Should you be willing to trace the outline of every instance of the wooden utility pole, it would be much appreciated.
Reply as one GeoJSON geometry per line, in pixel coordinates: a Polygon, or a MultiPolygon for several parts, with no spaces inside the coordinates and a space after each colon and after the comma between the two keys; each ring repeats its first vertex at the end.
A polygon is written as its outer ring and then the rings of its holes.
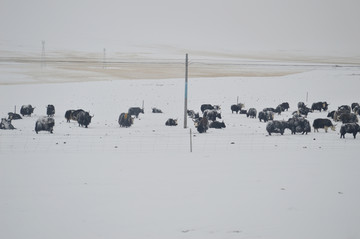
{"type": "Polygon", "coordinates": [[[188,54],[186,54],[185,69],[185,95],[184,112],[184,128],[187,128],[187,107],[188,91],[188,54]]]}

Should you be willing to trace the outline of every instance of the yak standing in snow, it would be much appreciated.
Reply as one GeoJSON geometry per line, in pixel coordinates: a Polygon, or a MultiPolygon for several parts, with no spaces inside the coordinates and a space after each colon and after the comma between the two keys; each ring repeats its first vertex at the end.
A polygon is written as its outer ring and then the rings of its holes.
{"type": "Polygon", "coordinates": [[[289,123],[285,121],[279,121],[275,120],[273,121],[269,121],[267,124],[266,129],[270,136],[271,134],[272,133],[281,133],[279,134],[283,135],[286,128],[289,128],[289,123]]]}
{"type": "Polygon", "coordinates": [[[65,117],[68,123],[69,122],[70,122],[71,117],[72,113],[76,110],[67,110],[65,113],[65,117]]]}
{"type": "Polygon", "coordinates": [[[284,102],[280,104],[280,106],[282,109],[282,111],[288,111],[288,110],[290,107],[288,102],[284,102]]]}
{"type": "Polygon", "coordinates": [[[128,109],[128,113],[130,116],[134,115],[137,119],[140,113],[144,114],[144,109],[139,107],[131,107],[128,109]]]}
{"type": "Polygon", "coordinates": [[[233,114],[234,110],[237,114],[240,110],[241,112],[241,110],[244,106],[244,104],[240,103],[238,104],[231,105],[231,110],[233,114]]]}
{"type": "Polygon", "coordinates": [[[326,101],[324,102],[317,102],[312,104],[311,110],[313,111],[317,110],[321,112],[323,109],[323,111],[327,111],[328,109],[328,105],[329,105],[326,101]]]}
{"type": "Polygon", "coordinates": [[[88,126],[91,122],[91,120],[93,116],[90,116],[89,112],[79,112],[79,114],[77,116],[77,121],[80,127],[81,126],[85,126],[85,128],[88,128],[88,126]]]}
{"type": "Polygon", "coordinates": [[[293,134],[299,133],[306,134],[310,132],[311,132],[311,127],[309,121],[302,117],[296,117],[294,116],[288,120],[289,128],[293,134]]]}
{"type": "Polygon", "coordinates": [[[221,109],[219,105],[203,104],[202,104],[200,108],[203,113],[204,113],[205,110],[212,110],[216,109],[214,110],[219,110],[221,109]]]}
{"type": "Polygon", "coordinates": [[[28,104],[30,105],[23,105],[20,110],[20,114],[23,116],[28,115],[26,116],[31,116],[31,115],[33,112],[35,108],[36,107],[32,107],[32,105],[28,104]]]}
{"type": "Polygon", "coordinates": [[[200,133],[204,133],[208,130],[209,126],[209,122],[207,118],[205,117],[201,117],[195,120],[193,120],[194,122],[195,127],[196,127],[198,132],[200,133]]]}
{"type": "Polygon", "coordinates": [[[67,122],[70,122],[70,120],[78,121],[78,116],[81,112],[85,112],[84,110],[80,109],[76,110],[67,110],[65,114],[65,118],[67,119],[67,122]]]}
{"type": "Polygon", "coordinates": [[[118,122],[121,128],[122,127],[129,127],[133,124],[134,120],[134,118],[130,115],[127,113],[121,113],[119,117],[118,122]]]}
{"type": "Polygon", "coordinates": [[[54,105],[49,104],[46,108],[47,108],[47,115],[50,116],[54,116],[55,112],[55,108],[54,105]]]}
{"type": "Polygon", "coordinates": [[[356,123],[346,123],[342,125],[340,129],[340,138],[345,138],[345,134],[348,133],[354,134],[353,135],[355,140],[356,136],[356,135],[359,131],[360,133],[360,126],[356,123]]]}
{"type": "Polygon", "coordinates": [[[358,118],[356,114],[354,113],[344,113],[337,117],[339,118],[338,119],[343,123],[356,123],[358,122],[358,118]]]}
{"type": "MultiPolygon", "coordinates": [[[[342,115],[347,115],[351,114],[351,107],[347,105],[343,105],[337,108],[339,109],[335,111],[334,116],[334,121],[343,121],[340,119],[342,115]]],[[[351,123],[349,122],[342,122],[345,123],[351,123]]]]}
{"type": "Polygon", "coordinates": [[[53,128],[55,124],[55,122],[54,118],[49,117],[45,116],[38,119],[35,124],[35,132],[38,133],[40,131],[50,131],[48,132],[53,133],[53,128]]]}
{"type": "Polygon", "coordinates": [[[307,107],[304,102],[298,102],[298,111],[297,111],[292,114],[296,114],[295,113],[299,115],[299,114],[304,116],[307,117],[308,113],[313,112],[313,110],[307,107]]]}
{"type": "Polygon", "coordinates": [[[326,133],[327,133],[329,127],[330,129],[331,127],[331,130],[335,131],[335,125],[332,124],[331,120],[327,119],[323,119],[317,118],[319,119],[315,119],[313,123],[314,133],[315,131],[319,132],[318,129],[320,128],[324,128],[326,133]]]}
{"type": "Polygon", "coordinates": [[[273,120],[274,118],[274,113],[270,111],[261,111],[260,113],[259,111],[258,118],[260,122],[261,122],[263,119],[265,123],[266,122],[270,120],[273,120]]]}
{"type": "Polygon", "coordinates": [[[334,119],[334,116],[336,111],[332,111],[328,113],[327,116],[328,117],[332,119],[334,119]]]}
{"type": "Polygon", "coordinates": [[[203,112],[203,116],[207,118],[209,119],[207,120],[215,121],[217,117],[218,118],[221,119],[222,117],[221,118],[221,113],[217,112],[217,110],[206,110],[203,112]]]}
{"type": "Polygon", "coordinates": [[[246,113],[247,117],[253,118],[256,118],[257,112],[255,108],[251,108],[247,111],[247,115],[246,113]]]}

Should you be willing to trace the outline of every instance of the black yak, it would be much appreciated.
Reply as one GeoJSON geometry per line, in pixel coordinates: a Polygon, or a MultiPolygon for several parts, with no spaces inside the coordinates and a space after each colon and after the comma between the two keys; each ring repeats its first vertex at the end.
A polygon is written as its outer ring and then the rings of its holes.
{"type": "Polygon", "coordinates": [[[80,127],[81,126],[85,126],[86,129],[88,126],[91,122],[91,120],[93,116],[90,116],[89,112],[87,112],[81,111],[83,112],[79,112],[77,116],[77,121],[80,127]]]}
{"type": "Polygon", "coordinates": [[[206,110],[203,112],[203,116],[207,118],[208,120],[215,121],[217,117],[218,118],[221,119],[222,117],[221,118],[221,113],[217,112],[217,110],[206,110]]]}
{"type": "Polygon", "coordinates": [[[0,124],[0,129],[15,129],[15,128],[11,123],[11,119],[2,118],[0,124]]]}
{"type": "Polygon", "coordinates": [[[65,118],[67,119],[67,122],[71,122],[69,121],[71,120],[77,121],[78,120],[78,116],[81,112],[85,112],[84,110],[80,109],[76,110],[67,110],[65,114],[65,118]]]}
{"type": "Polygon", "coordinates": [[[209,126],[209,122],[207,118],[205,117],[202,117],[198,118],[195,122],[194,120],[195,124],[195,128],[196,127],[198,132],[200,133],[204,133],[208,130],[209,126]]]}
{"type": "Polygon", "coordinates": [[[8,119],[15,120],[22,119],[22,118],[19,114],[10,112],[8,114],[8,119]]]}
{"type": "Polygon", "coordinates": [[[48,132],[53,133],[53,128],[55,124],[55,122],[54,118],[49,117],[45,116],[38,119],[35,124],[35,132],[38,133],[40,131],[50,131],[48,132]]]}
{"type": "Polygon", "coordinates": [[[359,131],[360,133],[360,126],[356,123],[345,123],[347,124],[343,124],[340,129],[340,138],[345,138],[345,134],[348,133],[354,134],[353,135],[355,140],[356,136],[356,135],[359,131]]]}
{"type": "Polygon", "coordinates": [[[279,121],[275,120],[273,121],[269,121],[267,124],[266,129],[269,135],[271,135],[271,133],[281,133],[279,134],[283,135],[286,128],[289,128],[289,123],[285,121],[279,121]]]}
{"type": "Polygon", "coordinates": [[[329,127],[330,128],[334,131],[335,131],[335,125],[332,124],[331,120],[327,119],[323,119],[320,118],[316,119],[315,119],[313,123],[314,132],[317,131],[317,133],[319,128],[324,128],[326,133],[327,132],[329,127]]]}
{"type": "Polygon", "coordinates": [[[152,113],[163,113],[161,109],[153,108],[152,109],[152,113]]]}
{"type": "Polygon", "coordinates": [[[54,116],[55,112],[55,108],[54,105],[49,104],[46,108],[47,108],[47,115],[50,116],[54,116]]]}
{"type": "Polygon", "coordinates": [[[321,112],[323,109],[323,111],[327,111],[328,109],[328,105],[329,105],[326,101],[324,102],[317,102],[312,104],[311,110],[313,111],[317,110],[321,112]]]}
{"type": "Polygon", "coordinates": [[[202,104],[200,108],[202,112],[203,112],[208,109],[209,110],[215,110],[213,109],[217,110],[220,110],[220,106],[219,105],[203,104],[202,104]]]}
{"type": "Polygon", "coordinates": [[[274,113],[270,111],[263,111],[259,112],[258,116],[260,123],[263,119],[264,122],[270,121],[268,120],[273,120],[274,118],[274,113]]]}
{"type": "Polygon", "coordinates": [[[231,110],[233,114],[234,110],[237,114],[244,106],[244,104],[241,103],[237,104],[231,105],[231,110]]]}
{"type": "Polygon", "coordinates": [[[32,107],[32,105],[28,104],[30,105],[24,105],[21,107],[20,114],[23,116],[27,115],[30,116],[31,116],[31,115],[33,112],[35,108],[36,107],[32,107]]]}
{"type": "Polygon", "coordinates": [[[299,133],[306,134],[309,132],[311,132],[311,127],[309,121],[302,117],[298,117],[294,116],[288,120],[289,128],[293,134],[299,133]]]}
{"type": "Polygon", "coordinates": [[[139,115],[141,113],[145,114],[144,113],[144,109],[139,107],[131,107],[128,109],[128,113],[130,116],[134,115],[137,119],[139,115]]]}
{"type": "Polygon", "coordinates": [[[210,123],[209,128],[215,128],[217,129],[226,128],[226,126],[223,120],[222,122],[216,121],[214,121],[210,123]]]}
{"type": "Polygon", "coordinates": [[[133,124],[134,120],[134,119],[130,114],[126,113],[121,113],[119,117],[118,122],[121,128],[122,127],[129,127],[133,124]]]}
{"type": "Polygon", "coordinates": [[[281,107],[284,112],[286,110],[287,112],[290,107],[288,102],[284,102],[280,104],[280,108],[281,107]]]}
{"type": "Polygon", "coordinates": [[[166,126],[177,126],[178,125],[177,120],[178,119],[175,119],[169,118],[165,123],[166,126]]]}
{"type": "Polygon", "coordinates": [[[250,108],[247,112],[246,116],[247,114],[247,117],[253,118],[256,118],[257,112],[258,111],[254,108],[250,108]]]}

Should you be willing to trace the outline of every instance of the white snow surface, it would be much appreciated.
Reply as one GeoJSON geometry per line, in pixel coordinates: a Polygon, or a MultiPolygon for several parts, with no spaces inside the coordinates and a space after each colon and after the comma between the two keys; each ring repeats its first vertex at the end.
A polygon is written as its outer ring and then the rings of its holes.
{"type": "MultiPolygon", "coordinates": [[[[3,118],[17,106],[18,113],[22,104],[30,104],[36,107],[33,116],[11,121],[17,130],[0,130],[0,238],[12,239],[33,238],[41,239],[116,238],[165,238],[223,238],[318,239],[360,238],[360,187],[360,163],[358,155],[360,139],[347,134],[345,139],[340,139],[338,122],[335,131],[291,135],[289,130],[283,135],[274,134],[268,137],[264,122],[231,112],[230,107],[237,99],[248,108],[254,107],[259,111],[266,107],[274,107],[285,101],[290,103],[290,110],[274,117],[278,120],[288,120],[300,100],[311,106],[312,102],[323,101],[330,103],[329,112],[341,105],[359,102],[360,67],[326,65],[314,66],[300,73],[267,77],[239,77],[189,78],[188,108],[199,112],[202,103],[221,104],[222,119],[226,125],[225,129],[211,129],[200,135],[188,117],[188,127],[184,130],[184,78],[174,79],[129,80],[106,77],[102,80],[79,82],[63,79],[65,83],[32,83],[32,77],[19,72],[0,72],[1,81],[8,83],[11,78],[22,82],[28,80],[29,84],[4,84],[0,86],[0,113],[3,118]],[[45,115],[47,104],[53,104],[56,108],[54,134],[43,131],[36,134],[34,130],[36,119],[45,115]],[[67,123],[64,116],[66,110],[82,108],[94,116],[88,128],[79,127],[75,121],[67,123]],[[144,100],[145,112],[128,128],[120,128],[117,121],[120,114],[133,106],[141,107],[144,100]],[[177,118],[179,125],[174,127],[164,126],[167,118],[177,118]],[[162,109],[163,114],[151,114],[151,107],[162,109]],[[192,138],[192,152],[190,152],[190,138],[192,138]]],[[[308,115],[310,123],[316,118],[326,118],[328,112],[315,112],[308,115]]]]}

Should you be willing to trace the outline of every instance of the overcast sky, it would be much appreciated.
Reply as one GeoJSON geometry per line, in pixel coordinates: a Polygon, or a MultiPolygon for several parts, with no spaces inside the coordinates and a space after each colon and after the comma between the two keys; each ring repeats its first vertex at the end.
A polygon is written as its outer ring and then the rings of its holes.
{"type": "Polygon", "coordinates": [[[97,49],[116,44],[123,46],[137,44],[164,44],[177,47],[185,47],[189,46],[216,50],[221,49],[248,50],[309,50],[325,51],[329,53],[344,52],[355,54],[360,54],[360,0],[220,0],[216,1],[208,0],[85,0],[0,0],[0,44],[21,44],[38,46],[42,40],[61,48],[71,48],[84,47],[97,49]]]}

